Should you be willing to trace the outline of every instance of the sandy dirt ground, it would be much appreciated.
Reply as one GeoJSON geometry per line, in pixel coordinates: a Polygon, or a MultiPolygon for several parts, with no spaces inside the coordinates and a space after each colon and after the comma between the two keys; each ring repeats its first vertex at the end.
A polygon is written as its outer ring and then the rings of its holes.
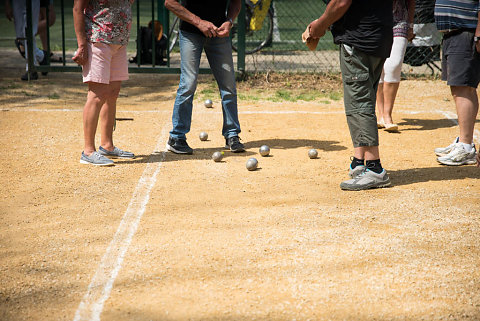
{"type": "MultiPolygon", "coordinates": [[[[454,105],[447,86],[440,81],[410,80],[402,82],[393,116],[400,125],[400,133],[380,132],[382,163],[391,175],[392,188],[357,192],[340,191],[339,183],[346,178],[352,148],[341,100],[281,102],[239,100],[242,137],[248,152],[241,154],[226,152],[223,163],[212,162],[212,153],[223,148],[221,109],[217,97],[211,110],[204,107],[201,98],[196,99],[191,133],[186,137],[196,153],[187,157],[165,152],[178,76],[132,75],[119,97],[117,117],[133,119],[116,122],[115,145],[136,153],[135,160],[118,160],[114,167],[100,168],[79,164],[82,147],[82,111],[86,91],[79,74],[52,73],[31,84],[18,80],[22,68],[14,65],[0,70],[0,147],[3,155],[0,160],[0,320],[406,320],[480,320],[480,170],[474,166],[447,167],[437,164],[433,148],[448,145],[458,135],[454,105]],[[259,159],[259,170],[249,172],[244,165],[250,156],[259,159]],[[272,149],[270,157],[260,157],[258,150],[264,143],[272,149]],[[318,159],[309,159],[306,152],[313,147],[319,151],[318,159]],[[209,141],[202,142],[197,137],[202,130],[209,133],[209,141]]],[[[199,90],[212,82],[208,75],[201,80],[199,90]]],[[[238,91],[248,91],[247,84],[241,84],[238,91]]]]}

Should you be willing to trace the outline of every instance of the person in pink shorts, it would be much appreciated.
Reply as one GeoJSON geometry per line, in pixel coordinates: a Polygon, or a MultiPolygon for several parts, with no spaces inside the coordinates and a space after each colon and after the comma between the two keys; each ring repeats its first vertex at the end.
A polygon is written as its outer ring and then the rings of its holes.
{"type": "Polygon", "coordinates": [[[76,0],[73,9],[74,24],[78,47],[72,59],[82,67],[83,82],[88,84],[87,100],[84,107],[83,114],[84,148],[79,163],[103,166],[113,165],[115,163],[109,158],[135,158],[134,154],[120,149],[113,144],[113,132],[116,110],[116,104],[122,81],[128,80],[128,69],[126,48],[129,38],[131,26],[131,6],[134,0],[76,0]],[[101,139],[98,152],[95,147],[95,136],[99,117],[100,119],[101,139]]]}

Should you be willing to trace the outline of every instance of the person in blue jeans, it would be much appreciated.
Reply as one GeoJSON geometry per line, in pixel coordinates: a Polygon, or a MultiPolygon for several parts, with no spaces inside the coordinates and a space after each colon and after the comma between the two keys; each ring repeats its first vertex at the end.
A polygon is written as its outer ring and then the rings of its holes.
{"type": "Polygon", "coordinates": [[[233,24],[233,20],[238,16],[241,6],[241,0],[183,0],[181,4],[176,0],[165,0],[165,7],[181,19],[179,39],[181,62],[181,75],[173,110],[172,121],[173,126],[167,145],[167,150],[180,154],[193,154],[193,149],[187,144],[186,135],[190,130],[192,116],[193,100],[197,85],[201,55],[203,50],[205,51],[210,67],[218,85],[222,101],[223,121],[222,135],[226,138],[226,147],[233,152],[245,152],[244,146],[240,141],[239,135],[241,131],[238,116],[236,87],[231,42],[229,35],[233,24]]]}

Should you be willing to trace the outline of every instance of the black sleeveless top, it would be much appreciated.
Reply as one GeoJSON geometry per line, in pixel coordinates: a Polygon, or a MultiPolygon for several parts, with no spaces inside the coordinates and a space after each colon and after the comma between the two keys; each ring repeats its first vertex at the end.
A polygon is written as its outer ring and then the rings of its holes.
{"type": "MultiPolygon", "coordinates": [[[[215,26],[219,27],[227,20],[226,15],[228,0],[182,0],[181,3],[185,8],[202,19],[212,22],[215,26]]],[[[181,21],[180,30],[193,33],[203,34],[199,29],[192,25],[184,21],[181,21]]]]}

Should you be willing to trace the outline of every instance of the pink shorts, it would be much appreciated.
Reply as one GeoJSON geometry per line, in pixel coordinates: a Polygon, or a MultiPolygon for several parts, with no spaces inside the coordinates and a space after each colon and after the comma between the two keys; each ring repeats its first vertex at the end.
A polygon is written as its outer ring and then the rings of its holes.
{"type": "Polygon", "coordinates": [[[125,45],[106,44],[97,42],[98,43],[88,43],[88,62],[83,67],[82,75],[84,83],[89,82],[108,84],[113,81],[121,81],[128,80],[128,74],[127,51],[125,45]]]}

